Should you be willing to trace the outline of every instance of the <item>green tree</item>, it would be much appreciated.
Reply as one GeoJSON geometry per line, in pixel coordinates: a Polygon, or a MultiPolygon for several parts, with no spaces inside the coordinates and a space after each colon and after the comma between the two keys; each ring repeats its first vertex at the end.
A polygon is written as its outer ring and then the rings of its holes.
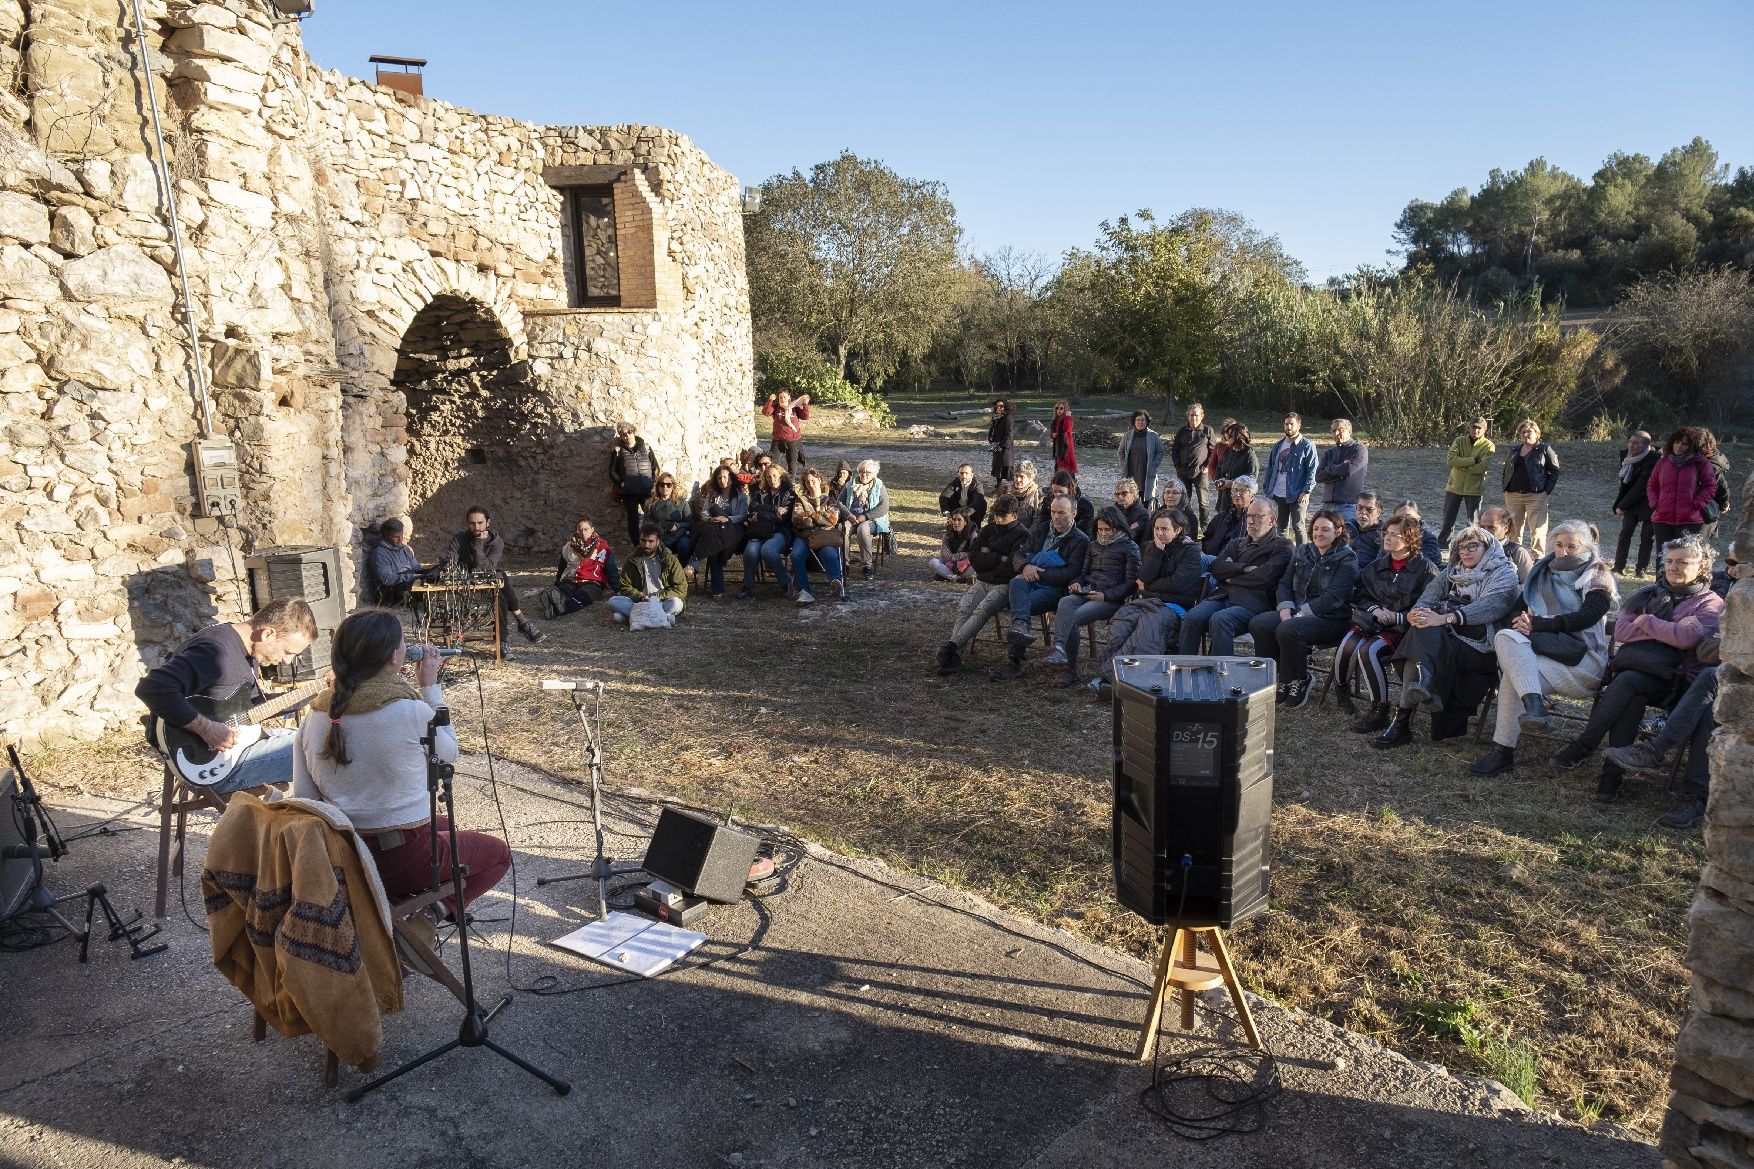
{"type": "Polygon", "coordinates": [[[1709,271],[1656,275],[1633,286],[1609,314],[1608,336],[1647,385],[1662,392],[1662,396],[1682,408],[1710,405],[1718,417],[1724,417],[1737,395],[1707,393],[1729,377],[1737,363],[1754,350],[1754,290],[1745,271],[1725,268],[1709,271]]]}
{"type": "Polygon", "coordinates": [[[875,389],[906,359],[923,354],[954,303],[960,234],[954,206],[941,183],[906,179],[882,163],[845,152],[802,173],[775,176],[763,183],[761,209],[746,220],[745,234],[751,305],[758,351],[807,345],[830,357],[842,379],[850,376],[875,389]]]}

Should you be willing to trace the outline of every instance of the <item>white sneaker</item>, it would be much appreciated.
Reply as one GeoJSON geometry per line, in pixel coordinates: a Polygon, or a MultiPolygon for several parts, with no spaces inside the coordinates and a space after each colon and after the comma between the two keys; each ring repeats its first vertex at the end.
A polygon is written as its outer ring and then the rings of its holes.
{"type": "Polygon", "coordinates": [[[796,600],[799,605],[806,605],[814,603],[815,599],[811,593],[807,590],[802,590],[797,593],[796,600]]]}

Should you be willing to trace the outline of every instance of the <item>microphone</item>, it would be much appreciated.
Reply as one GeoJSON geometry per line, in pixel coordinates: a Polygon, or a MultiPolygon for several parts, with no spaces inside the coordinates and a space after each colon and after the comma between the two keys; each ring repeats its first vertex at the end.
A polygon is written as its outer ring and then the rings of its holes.
{"type": "MultiPolygon", "coordinates": [[[[406,662],[419,662],[424,659],[426,647],[421,644],[407,647],[406,662]]],[[[456,657],[466,652],[462,647],[435,647],[435,654],[438,658],[445,659],[456,657]]]]}
{"type": "Polygon", "coordinates": [[[600,691],[602,687],[601,681],[578,680],[544,679],[540,684],[540,688],[545,691],[572,691],[582,688],[588,690],[595,689],[600,691]]]}

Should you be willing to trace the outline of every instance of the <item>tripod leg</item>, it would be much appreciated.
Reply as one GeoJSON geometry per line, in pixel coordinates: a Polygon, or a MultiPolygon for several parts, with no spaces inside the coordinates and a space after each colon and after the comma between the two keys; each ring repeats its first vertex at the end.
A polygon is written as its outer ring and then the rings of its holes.
{"type": "Polygon", "coordinates": [[[1152,1042],[1161,1020],[1162,1009],[1167,994],[1176,938],[1166,934],[1157,967],[1154,989],[1148,1007],[1146,1020],[1141,1032],[1135,1055],[1135,1060],[1144,1060],[1149,1053],[1152,1042]]]}
{"type": "Polygon", "coordinates": [[[1220,968],[1226,988],[1236,1009],[1246,1037],[1251,1045],[1257,1049],[1264,1049],[1249,1008],[1231,962],[1221,929],[1213,929],[1210,934],[1214,956],[1220,968]]]}
{"type": "Polygon", "coordinates": [[[440,1047],[413,1060],[348,1092],[346,1098],[350,1103],[356,1102],[370,1092],[436,1059],[461,1045],[460,1040],[453,1039],[440,1047]]]}
{"type": "Polygon", "coordinates": [[[480,1044],[490,1050],[548,1084],[557,1095],[564,1096],[570,1093],[571,1084],[546,1073],[489,1039],[480,1044]]]}

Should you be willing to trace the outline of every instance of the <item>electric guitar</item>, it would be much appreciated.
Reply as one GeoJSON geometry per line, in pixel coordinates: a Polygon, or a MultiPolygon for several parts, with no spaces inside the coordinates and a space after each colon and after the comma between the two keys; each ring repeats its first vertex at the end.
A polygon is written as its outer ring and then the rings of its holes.
{"type": "Polygon", "coordinates": [[[314,696],[326,686],[326,680],[316,680],[295,689],[275,695],[260,703],[251,706],[251,685],[245,682],[226,697],[193,696],[188,700],[200,714],[234,729],[236,741],[224,751],[216,751],[197,735],[185,729],[171,725],[155,715],[149,716],[147,734],[148,740],[164,754],[184,781],[192,785],[205,787],[217,785],[231,773],[243,752],[263,736],[259,724],[314,696]]]}

